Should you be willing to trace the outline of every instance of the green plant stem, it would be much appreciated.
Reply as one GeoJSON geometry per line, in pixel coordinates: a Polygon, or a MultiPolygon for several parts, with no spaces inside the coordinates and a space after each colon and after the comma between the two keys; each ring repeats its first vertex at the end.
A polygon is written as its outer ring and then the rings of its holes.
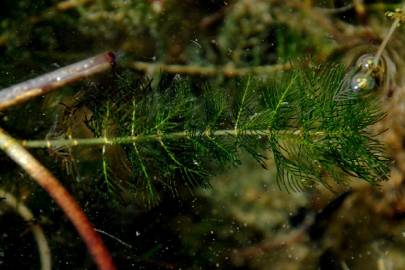
{"type": "Polygon", "coordinates": [[[58,204],[63,210],[66,215],[71,221],[86,244],[89,251],[100,270],[115,270],[116,268],[108,251],[99,235],[94,229],[90,222],[76,201],[52,174],[41,164],[22,146],[12,137],[7,134],[4,130],[0,128],[0,147],[4,152],[27,172],[41,187],[45,189],[48,193],[58,204]]]}
{"type": "MultiPolygon", "coordinates": [[[[180,132],[176,132],[164,134],[155,134],[131,136],[127,136],[111,138],[104,137],[72,139],[39,140],[22,140],[20,145],[30,148],[72,147],[75,146],[98,145],[130,144],[135,142],[150,141],[160,141],[163,139],[176,139],[189,138],[195,135],[187,131],[182,131],[180,132]]],[[[257,130],[223,129],[224,130],[208,131],[202,132],[201,135],[207,138],[216,137],[224,137],[228,136],[232,137],[243,136],[270,136],[274,134],[285,137],[293,137],[302,136],[303,132],[300,130],[291,130],[273,131],[269,129],[263,130],[257,130]]],[[[320,137],[326,134],[321,131],[319,132],[309,132],[310,136],[320,137]]]]}
{"type": "Polygon", "coordinates": [[[260,66],[245,68],[239,68],[231,66],[220,66],[214,67],[191,65],[172,65],[160,63],[138,62],[132,62],[128,64],[128,67],[148,73],[161,72],[171,73],[176,74],[184,74],[204,76],[215,76],[222,75],[226,77],[230,77],[250,75],[264,75],[288,70],[292,68],[292,64],[281,64],[264,66],[260,66]]]}
{"type": "Polygon", "coordinates": [[[250,80],[251,78],[249,77],[246,84],[243,94],[240,106],[238,112],[234,129],[236,136],[238,133],[238,126],[241,114],[243,110],[243,108],[246,98],[250,84],[250,80]]]}

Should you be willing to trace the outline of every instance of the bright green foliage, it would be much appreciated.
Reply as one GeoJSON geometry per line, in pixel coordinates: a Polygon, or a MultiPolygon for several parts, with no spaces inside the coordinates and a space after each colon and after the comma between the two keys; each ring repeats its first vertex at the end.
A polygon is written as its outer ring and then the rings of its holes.
{"type": "MultiPolygon", "coordinates": [[[[97,137],[105,137],[114,142],[104,147],[120,147],[113,144],[124,144],[123,148],[128,155],[125,161],[130,169],[131,180],[125,179],[135,192],[143,196],[152,204],[158,195],[157,189],[166,189],[175,193],[181,181],[191,189],[206,182],[208,176],[219,167],[239,164],[242,150],[246,151],[265,167],[266,153],[272,152],[278,173],[277,183],[288,190],[300,190],[317,182],[326,183],[325,179],[331,178],[340,183],[348,175],[373,183],[386,179],[390,161],[384,155],[382,147],[368,128],[384,115],[379,112],[374,95],[357,94],[350,90],[345,70],[341,66],[330,65],[306,70],[297,69],[269,80],[265,80],[249,77],[229,82],[226,89],[220,86],[206,85],[200,88],[188,80],[179,77],[165,78],[154,88],[150,82],[125,84],[126,79],[120,77],[121,84],[112,100],[98,97],[92,101],[94,115],[88,123],[97,137]]],[[[110,183],[108,172],[108,159],[103,158],[104,178],[110,183]]]]}

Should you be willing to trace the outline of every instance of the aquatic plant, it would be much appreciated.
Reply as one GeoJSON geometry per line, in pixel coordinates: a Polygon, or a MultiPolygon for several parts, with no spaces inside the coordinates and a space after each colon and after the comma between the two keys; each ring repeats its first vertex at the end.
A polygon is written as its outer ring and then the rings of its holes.
{"type": "MultiPolygon", "coordinates": [[[[18,116],[4,114],[4,123],[19,140],[15,141],[3,132],[3,149],[35,178],[37,169],[43,167],[28,156],[21,154],[24,150],[21,146],[29,148],[44,148],[64,164],[68,173],[80,171],[78,163],[89,160],[96,165],[93,174],[98,179],[91,184],[97,187],[96,191],[109,199],[109,203],[118,205],[135,201],[147,209],[157,205],[160,197],[167,193],[178,197],[184,186],[191,192],[197,187],[209,185],[209,176],[220,170],[240,165],[243,153],[248,153],[264,167],[270,152],[275,162],[278,186],[290,191],[303,190],[318,183],[331,187],[332,180],[343,185],[351,176],[375,184],[387,178],[391,163],[378,140],[372,126],[384,117],[377,89],[385,87],[384,70],[380,68],[380,57],[392,33],[390,32],[375,55],[362,57],[349,69],[334,63],[318,65],[310,61],[271,65],[273,59],[260,60],[260,55],[275,48],[258,48],[259,40],[272,36],[263,32],[263,25],[270,22],[257,10],[247,12],[249,17],[258,14],[259,29],[242,33],[249,37],[243,44],[244,36],[234,43],[235,29],[230,29],[243,11],[235,6],[229,21],[223,26],[218,45],[221,57],[218,63],[222,66],[174,65],[134,61],[126,55],[120,59],[112,74],[100,79],[100,83],[81,84],[79,93],[66,99],[66,104],[56,97],[49,107],[57,110],[52,125],[26,140],[27,132],[19,132],[11,129],[18,116]],[[178,75],[158,74],[160,78],[146,79],[131,71],[127,67],[143,70],[152,75],[157,75],[159,70],[177,73],[218,76],[219,80],[204,80],[178,75]],[[28,159],[36,168],[32,169],[23,159],[28,159]],[[236,48],[225,56],[232,44],[236,48]],[[235,65],[226,65],[229,57],[235,65]],[[252,64],[264,64],[258,67],[248,67],[252,64]],[[85,148],[90,149],[91,153],[83,154],[85,148]],[[256,73],[268,76],[256,77],[256,73]]],[[[73,77],[66,77],[63,69],[12,87],[0,93],[19,92],[11,95],[0,95],[6,107],[56,88],[82,77],[89,66],[72,71],[73,77]]],[[[161,37],[152,16],[137,20],[142,14],[141,10],[150,10],[145,0],[133,9],[138,12],[121,26],[124,32],[128,32],[133,24],[154,24],[151,37],[161,37]]],[[[114,8],[121,7],[118,1],[106,7],[95,5],[90,8],[97,11],[94,15],[80,8],[81,19],[88,23],[98,16],[105,18],[104,10],[112,9],[111,13],[121,16],[114,8]]],[[[103,33],[106,41],[118,41],[102,24],[97,31],[80,31],[86,35],[103,33]]],[[[276,32],[277,37],[296,39],[297,33],[288,30],[288,35],[276,32]]],[[[392,30],[402,21],[399,11],[389,15],[395,19],[392,30]]],[[[289,55],[280,45],[276,50],[284,62],[289,55]]],[[[130,37],[135,38],[148,32],[137,29],[130,37]]],[[[104,64],[97,72],[109,68],[112,62],[111,57],[104,64]]],[[[113,268],[111,261],[98,263],[100,267],[113,268]]],[[[53,195],[62,205],[66,198],[53,195]]],[[[40,16],[32,20],[36,23],[48,17],[40,16]]],[[[160,49],[171,45],[162,41],[160,49]]],[[[328,47],[321,54],[328,54],[332,48],[328,47]]],[[[42,182],[51,194],[53,189],[42,182]]],[[[200,55],[189,55],[193,59],[199,59],[200,55]]],[[[252,6],[246,1],[240,5],[252,6]]],[[[79,62],[81,68],[87,62],[79,62]]],[[[72,185],[80,186],[80,181],[72,185]]],[[[13,36],[6,35],[8,40],[13,36]]]]}
{"type": "Polygon", "coordinates": [[[372,183],[377,183],[387,177],[390,161],[384,155],[383,148],[373,136],[369,127],[382,117],[376,98],[353,89],[347,78],[345,69],[337,65],[308,68],[300,67],[269,80],[262,80],[250,77],[235,80],[225,88],[219,85],[214,86],[205,84],[199,88],[186,79],[177,78],[161,81],[154,89],[150,81],[136,82],[133,87],[113,85],[107,92],[115,90],[115,97],[106,99],[101,98],[102,93],[90,93],[77,101],[81,107],[84,103],[93,112],[87,123],[95,138],[63,138],[27,141],[21,141],[22,145],[30,148],[37,147],[65,150],[71,147],[88,147],[92,145],[101,145],[102,169],[106,186],[112,191],[126,185],[145,198],[149,204],[153,204],[158,196],[155,185],[176,193],[176,186],[183,181],[190,189],[204,183],[215,167],[240,164],[240,155],[243,150],[250,154],[264,166],[265,151],[270,149],[276,162],[279,186],[292,190],[300,190],[320,181],[326,184],[328,176],[339,182],[349,174],[372,183]],[[131,179],[121,180],[118,186],[114,178],[113,164],[109,164],[105,149],[121,144],[126,157],[120,157],[130,170],[131,179]]]}

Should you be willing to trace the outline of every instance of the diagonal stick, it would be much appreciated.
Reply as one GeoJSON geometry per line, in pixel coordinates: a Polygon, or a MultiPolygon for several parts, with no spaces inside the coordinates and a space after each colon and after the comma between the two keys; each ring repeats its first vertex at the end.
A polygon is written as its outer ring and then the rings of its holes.
{"type": "Polygon", "coordinates": [[[15,85],[11,86],[0,91],[0,110],[2,110],[37,96],[45,94],[53,90],[86,77],[102,72],[112,67],[115,62],[115,55],[111,52],[106,52],[89,58],[67,66],[15,85]]]}
{"type": "Polygon", "coordinates": [[[84,213],[76,201],[51,173],[41,164],[23,147],[12,137],[7,134],[4,130],[0,128],[0,147],[5,153],[25,170],[41,187],[45,189],[48,193],[59,205],[73,224],[83,240],[86,244],[89,251],[100,270],[114,270],[116,269],[110,255],[101,238],[96,232],[84,213]]]}

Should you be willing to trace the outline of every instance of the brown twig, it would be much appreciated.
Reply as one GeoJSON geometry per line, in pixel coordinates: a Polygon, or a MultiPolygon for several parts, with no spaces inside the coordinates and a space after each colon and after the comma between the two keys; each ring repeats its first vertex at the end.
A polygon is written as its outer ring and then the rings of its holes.
{"type": "Polygon", "coordinates": [[[55,16],[61,12],[64,12],[68,10],[81,7],[93,1],[94,0],[63,0],[65,1],[61,1],[50,7],[44,11],[39,15],[35,16],[31,16],[29,19],[33,25],[34,24],[35,24],[52,17],[55,16]]]}
{"type": "Polygon", "coordinates": [[[0,148],[12,159],[18,164],[43,188],[44,188],[63,210],[75,227],[86,244],[88,249],[99,269],[104,270],[112,270],[116,269],[109,253],[107,249],[104,245],[100,236],[95,231],[93,227],[80,207],[75,200],[51,173],[43,166],[23,147],[13,138],[7,134],[4,130],[0,128],[0,148]]]}
{"type": "MultiPolygon", "coordinates": [[[[28,19],[32,24],[36,24],[40,22],[53,17],[62,12],[83,6],[93,1],[94,0],[64,0],[66,1],[61,1],[47,9],[39,15],[29,17],[28,19]]],[[[0,46],[4,46],[6,45],[9,38],[9,36],[7,32],[3,33],[5,34],[0,35],[0,46]]]]}
{"type": "Polygon", "coordinates": [[[20,103],[34,97],[41,95],[70,83],[77,81],[81,79],[104,71],[110,68],[114,64],[115,58],[114,54],[111,52],[106,52],[67,66],[18,84],[11,86],[0,91],[0,110],[3,110],[9,107],[20,103]]]}
{"type": "Polygon", "coordinates": [[[291,69],[292,65],[290,64],[282,64],[265,66],[261,66],[245,68],[238,68],[231,66],[211,67],[207,66],[187,65],[176,65],[159,63],[139,62],[133,62],[128,65],[131,68],[142,71],[147,73],[162,72],[177,74],[184,74],[204,76],[215,76],[222,75],[227,77],[231,77],[249,75],[264,75],[287,70],[291,69]]]}

